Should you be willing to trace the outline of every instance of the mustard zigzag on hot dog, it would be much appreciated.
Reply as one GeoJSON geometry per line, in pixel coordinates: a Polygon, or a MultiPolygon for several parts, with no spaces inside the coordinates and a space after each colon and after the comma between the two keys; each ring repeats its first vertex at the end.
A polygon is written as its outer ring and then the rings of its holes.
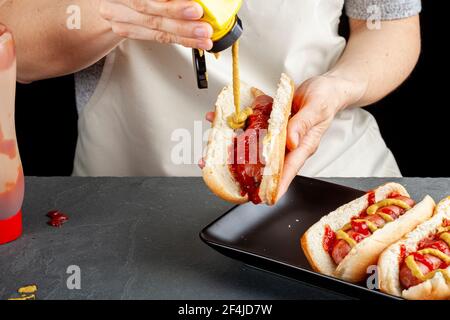
{"type": "Polygon", "coordinates": [[[435,212],[433,217],[420,225],[401,240],[392,245],[381,254],[378,265],[379,279],[379,286],[382,291],[408,299],[425,299],[429,300],[434,299],[450,299],[450,196],[440,202],[436,207],[435,212]]]}
{"type": "Polygon", "coordinates": [[[347,204],[342,206],[324,217],[310,228],[302,237],[301,244],[307,258],[314,270],[352,282],[358,282],[363,280],[367,277],[368,267],[376,264],[379,256],[388,246],[398,240],[432,215],[435,204],[432,198],[427,196],[420,202],[415,204],[404,187],[396,183],[388,183],[347,204]]]}

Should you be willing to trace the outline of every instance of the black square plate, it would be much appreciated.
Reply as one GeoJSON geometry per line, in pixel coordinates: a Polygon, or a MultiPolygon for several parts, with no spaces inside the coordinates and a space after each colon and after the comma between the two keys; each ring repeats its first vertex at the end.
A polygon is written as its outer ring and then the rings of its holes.
{"type": "Polygon", "coordinates": [[[272,207],[261,205],[246,204],[234,207],[202,230],[200,234],[201,239],[208,245],[227,256],[241,261],[252,266],[293,278],[310,284],[362,299],[397,299],[396,297],[382,293],[376,290],[370,290],[364,284],[353,284],[315,272],[311,268],[301,248],[300,239],[306,230],[323,216],[334,210],[338,207],[363,195],[366,192],[319,180],[303,177],[297,177],[292,184],[287,194],[281,199],[277,205],[272,207]]]}

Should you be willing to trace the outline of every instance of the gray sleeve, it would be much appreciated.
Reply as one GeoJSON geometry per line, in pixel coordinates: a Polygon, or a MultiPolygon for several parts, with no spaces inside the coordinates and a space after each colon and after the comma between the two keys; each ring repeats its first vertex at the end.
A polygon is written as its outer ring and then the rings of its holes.
{"type": "Polygon", "coordinates": [[[75,73],[75,82],[76,104],[78,112],[79,114],[88,102],[93,94],[101,77],[103,71],[103,67],[105,62],[105,57],[93,65],[79,72],[75,73]]]}
{"type": "Polygon", "coordinates": [[[366,20],[378,15],[383,20],[392,20],[406,18],[419,14],[422,8],[421,4],[421,0],[345,0],[345,11],[347,16],[355,19],[366,20]]]}

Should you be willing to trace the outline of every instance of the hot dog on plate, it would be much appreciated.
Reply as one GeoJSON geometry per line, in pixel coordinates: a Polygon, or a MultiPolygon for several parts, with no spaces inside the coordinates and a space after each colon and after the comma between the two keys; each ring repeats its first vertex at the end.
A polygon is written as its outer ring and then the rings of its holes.
{"type": "Polygon", "coordinates": [[[387,183],[359,198],[340,207],[322,218],[315,224],[308,229],[301,239],[301,245],[306,256],[313,269],[327,275],[337,277],[350,282],[358,282],[363,280],[367,277],[368,267],[376,264],[379,256],[389,245],[399,240],[407,233],[426,220],[432,215],[435,204],[432,198],[427,196],[417,204],[412,200],[404,187],[396,183],[387,183]]]}
{"type": "Polygon", "coordinates": [[[244,203],[250,201],[256,204],[263,203],[270,205],[276,203],[280,177],[284,164],[287,124],[289,119],[294,89],[293,81],[283,73],[274,99],[266,95],[261,91],[244,84],[241,85],[240,97],[242,106],[252,106],[253,114],[248,117],[244,130],[235,130],[230,127],[227,121],[234,112],[233,91],[231,86],[224,88],[220,94],[216,103],[215,116],[208,142],[204,159],[203,178],[208,187],[218,196],[227,201],[235,203],[244,203]]]}
{"type": "Polygon", "coordinates": [[[408,299],[421,300],[450,299],[450,196],[440,202],[436,207],[434,216],[409,233],[402,239],[385,250],[380,257],[378,264],[379,286],[381,291],[408,299]]]}

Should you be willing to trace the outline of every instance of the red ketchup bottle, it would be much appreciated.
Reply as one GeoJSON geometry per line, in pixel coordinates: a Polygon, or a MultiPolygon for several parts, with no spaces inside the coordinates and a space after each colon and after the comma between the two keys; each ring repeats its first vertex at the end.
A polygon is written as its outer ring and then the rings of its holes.
{"type": "Polygon", "coordinates": [[[22,215],[21,210],[24,193],[24,176],[16,139],[14,111],[16,78],[16,61],[14,41],[11,32],[4,26],[0,24],[0,245],[17,239],[22,234],[22,215]]]}

